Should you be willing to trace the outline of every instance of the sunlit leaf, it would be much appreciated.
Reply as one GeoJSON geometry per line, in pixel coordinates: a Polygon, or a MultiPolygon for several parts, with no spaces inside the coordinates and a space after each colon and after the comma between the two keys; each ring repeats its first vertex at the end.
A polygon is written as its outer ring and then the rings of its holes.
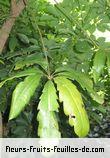
{"type": "Polygon", "coordinates": [[[37,118],[37,119],[39,122],[38,131],[38,135],[42,138],[59,138],[61,136],[59,130],[57,119],[55,113],[51,111],[52,112],[44,111],[39,111],[37,118]]]}
{"type": "Polygon", "coordinates": [[[87,90],[90,95],[93,99],[94,100],[100,104],[103,104],[104,100],[104,98],[97,93],[94,89],[93,87],[93,83],[89,76],[87,74],[77,71],[76,71],[72,69],[67,67],[68,68],[64,67],[66,68],[61,67],[63,68],[59,68],[56,72],[58,76],[65,76],[70,79],[72,80],[76,80],[81,86],[84,90],[87,90]]]}
{"type": "Polygon", "coordinates": [[[42,93],[41,98],[40,96],[40,101],[38,107],[39,110],[54,111],[58,111],[58,107],[59,107],[57,100],[58,98],[56,94],[56,90],[52,81],[48,81],[45,85],[43,90],[42,93]]]}
{"type": "Polygon", "coordinates": [[[57,77],[54,79],[56,84],[57,84],[57,88],[59,92],[59,93],[60,102],[63,102],[64,111],[65,115],[69,116],[69,124],[72,126],[74,126],[74,130],[76,134],[80,137],[83,137],[87,135],[89,131],[89,122],[87,114],[85,110],[81,95],[74,84],[70,83],[72,82],[70,81],[64,77],[57,77]]]}
{"type": "Polygon", "coordinates": [[[24,81],[19,83],[16,87],[13,93],[11,107],[10,111],[9,120],[10,120],[17,117],[24,108],[28,103],[30,99],[33,95],[39,83],[41,76],[42,75],[33,75],[26,77],[24,81]]]}
{"type": "Polygon", "coordinates": [[[58,107],[59,107],[57,100],[58,98],[56,94],[56,90],[52,81],[48,81],[45,85],[41,96],[40,99],[40,101],[38,106],[39,112],[37,118],[37,119],[39,122],[38,131],[38,135],[41,137],[46,138],[44,137],[49,138],[51,138],[60,137],[60,133],[58,129],[59,129],[58,126],[57,119],[55,113],[55,111],[58,111],[58,107]]]}

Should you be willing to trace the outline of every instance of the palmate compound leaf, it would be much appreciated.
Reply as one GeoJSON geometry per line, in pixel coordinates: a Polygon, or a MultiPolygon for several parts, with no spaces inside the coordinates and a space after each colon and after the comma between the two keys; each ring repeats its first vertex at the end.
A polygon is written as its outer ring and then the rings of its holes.
{"type": "Polygon", "coordinates": [[[59,96],[60,102],[63,102],[64,111],[65,115],[69,116],[69,124],[72,126],[74,126],[74,130],[76,134],[80,137],[83,137],[87,135],[89,131],[89,122],[87,114],[85,110],[81,95],[74,84],[72,84],[70,80],[66,79],[66,77],[56,77],[54,80],[57,85],[57,88],[59,92],[59,96]]]}
{"type": "Polygon", "coordinates": [[[59,106],[57,100],[58,99],[56,94],[56,90],[52,81],[49,80],[45,85],[43,91],[42,96],[41,94],[40,101],[38,107],[39,112],[37,118],[38,122],[39,120],[38,134],[40,137],[45,138],[58,138],[60,137],[60,133],[59,130],[56,116],[55,112],[58,112],[58,108],[59,106]]]}
{"type": "Polygon", "coordinates": [[[11,107],[10,111],[9,120],[10,120],[17,117],[24,108],[29,101],[30,99],[33,95],[36,89],[39,84],[39,83],[41,76],[42,75],[37,74],[39,75],[35,74],[37,75],[33,75],[26,77],[24,81],[19,83],[16,87],[13,93],[11,107]]]}
{"type": "Polygon", "coordinates": [[[93,78],[95,83],[97,83],[103,71],[105,65],[106,59],[106,55],[104,51],[102,50],[98,50],[95,55],[94,57],[93,64],[93,69],[92,67],[93,71],[93,78]]]}
{"type": "Polygon", "coordinates": [[[76,71],[70,68],[66,67],[62,68],[59,68],[56,72],[58,77],[59,76],[64,76],[72,80],[76,80],[81,86],[83,89],[88,91],[88,92],[92,98],[94,100],[100,104],[103,104],[104,100],[104,97],[99,95],[93,88],[93,83],[89,76],[88,75],[78,71],[76,71]]]}
{"type": "Polygon", "coordinates": [[[18,72],[15,73],[15,71],[12,75],[11,73],[11,76],[10,76],[1,82],[0,83],[0,88],[8,81],[13,79],[27,76],[39,74],[42,74],[42,71],[38,70],[40,69],[34,68],[30,68],[30,69],[18,72]]]}

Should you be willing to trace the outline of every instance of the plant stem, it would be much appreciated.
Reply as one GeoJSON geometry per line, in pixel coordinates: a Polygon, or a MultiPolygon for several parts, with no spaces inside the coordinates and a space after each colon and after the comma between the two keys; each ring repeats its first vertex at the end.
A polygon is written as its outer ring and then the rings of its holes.
{"type": "Polygon", "coordinates": [[[44,54],[47,64],[47,70],[48,78],[51,78],[51,74],[49,61],[48,58],[47,51],[45,47],[45,45],[43,39],[42,34],[38,25],[35,20],[35,16],[34,18],[33,15],[31,13],[31,11],[30,13],[27,9],[27,11],[29,18],[31,24],[33,28],[36,32],[38,31],[40,38],[40,39],[42,46],[42,50],[44,54]],[[36,31],[36,29],[37,29],[37,30],[36,31]]]}
{"type": "Polygon", "coordinates": [[[48,66],[47,70],[48,72],[49,78],[50,76],[50,69],[48,57],[46,47],[45,49],[45,45],[43,39],[42,34],[38,25],[36,24],[37,29],[39,33],[40,38],[42,46],[42,49],[44,53],[48,66]]]}

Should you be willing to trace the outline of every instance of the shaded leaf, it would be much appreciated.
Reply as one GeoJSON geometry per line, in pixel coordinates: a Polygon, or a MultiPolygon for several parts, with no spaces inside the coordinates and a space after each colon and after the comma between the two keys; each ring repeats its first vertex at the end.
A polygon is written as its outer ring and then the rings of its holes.
{"type": "Polygon", "coordinates": [[[19,33],[17,34],[19,39],[25,44],[29,44],[29,40],[27,36],[23,34],[19,33]]]}
{"type": "Polygon", "coordinates": [[[12,37],[9,41],[9,48],[11,52],[14,51],[17,45],[17,39],[14,37],[12,37]]]}
{"type": "Polygon", "coordinates": [[[93,78],[95,83],[97,83],[103,71],[106,59],[106,56],[104,51],[102,50],[100,50],[96,52],[93,62],[93,78]]]}
{"type": "Polygon", "coordinates": [[[39,56],[36,52],[35,54],[27,55],[29,56],[24,56],[20,58],[17,58],[16,61],[15,66],[15,70],[21,69],[25,66],[29,66],[35,64],[37,64],[43,67],[44,68],[48,67],[47,66],[46,60],[41,56],[39,56]]]}
{"type": "Polygon", "coordinates": [[[39,69],[35,68],[30,68],[30,69],[19,72],[17,72],[13,74],[6,79],[0,83],[0,88],[8,81],[14,79],[14,78],[18,78],[27,76],[31,75],[40,74],[42,73],[39,69]]]}
{"type": "Polygon", "coordinates": [[[108,51],[107,56],[107,63],[108,73],[110,77],[110,53],[108,51]]]}
{"type": "Polygon", "coordinates": [[[79,39],[81,40],[78,40],[75,46],[76,50],[80,53],[89,53],[91,51],[91,47],[87,40],[83,39],[79,39]]]}
{"type": "Polygon", "coordinates": [[[40,49],[40,47],[35,45],[32,45],[26,49],[26,51],[31,53],[31,52],[35,51],[39,51],[40,49]]]}

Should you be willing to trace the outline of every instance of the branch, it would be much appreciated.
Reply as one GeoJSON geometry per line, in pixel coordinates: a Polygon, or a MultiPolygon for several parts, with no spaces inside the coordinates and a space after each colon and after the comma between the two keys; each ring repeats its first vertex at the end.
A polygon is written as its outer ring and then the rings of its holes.
{"type": "Polygon", "coordinates": [[[24,4],[24,0],[19,0],[18,4],[17,2],[16,4],[16,0],[11,0],[11,5],[10,18],[5,21],[1,29],[0,30],[0,54],[2,54],[2,52],[6,43],[7,40],[14,24],[16,19],[20,14],[25,7],[26,0],[24,4]]]}

